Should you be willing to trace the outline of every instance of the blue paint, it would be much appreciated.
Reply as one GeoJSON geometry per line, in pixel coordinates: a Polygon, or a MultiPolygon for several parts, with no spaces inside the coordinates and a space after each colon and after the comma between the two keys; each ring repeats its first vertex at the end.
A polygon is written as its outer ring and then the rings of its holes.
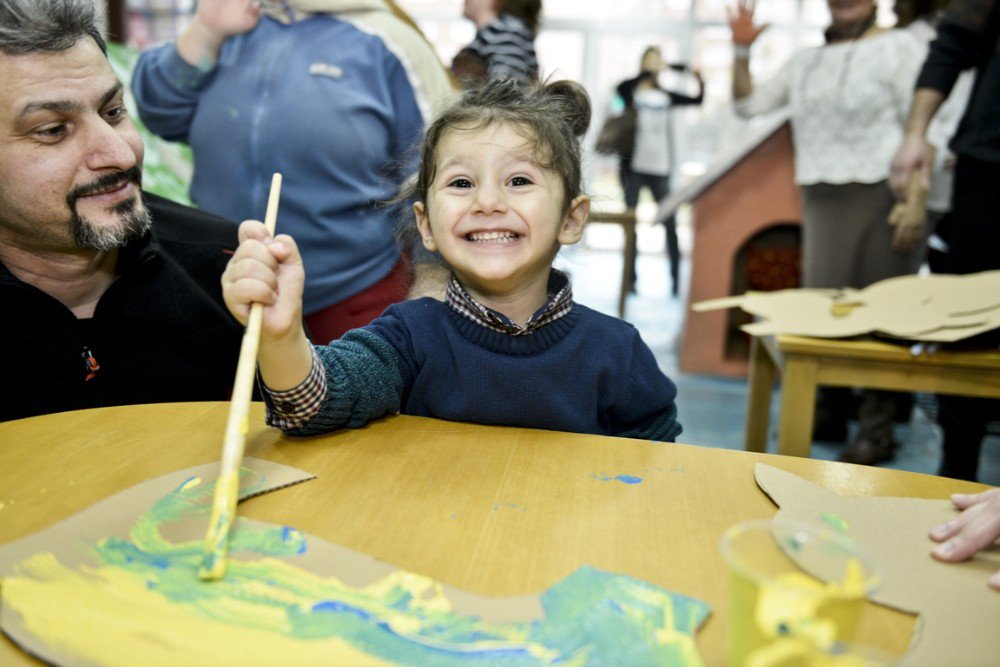
{"type": "Polygon", "coordinates": [[[631,485],[641,483],[643,480],[639,477],[627,475],[617,475],[614,479],[623,483],[631,485]]]}
{"type": "Polygon", "coordinates": [[[612,477],[605,474],[597,475],[595,472],[592,477],[601,481],[617,481],[631,485],[642,483],[643,478],[635,476],[622,474],[612,477]]]}

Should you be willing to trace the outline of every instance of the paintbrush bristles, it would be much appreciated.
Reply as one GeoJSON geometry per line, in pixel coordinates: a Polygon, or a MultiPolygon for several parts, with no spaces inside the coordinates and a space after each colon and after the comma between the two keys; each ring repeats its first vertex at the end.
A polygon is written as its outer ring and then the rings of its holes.
{"type": "MultiPolygon", "coordinates": [[[[239,487],[238,472],[242,461],[254,380],[263,312],[261,303],[253,303],[251,307],[241,346],[226,429],[219,476],[215,484],[212,513],[205,539],[205,556],[198,576],[203,579],[218,579],[224,576],[227,566],[229,530],[235,518],[239,487]]],[[[282,177],[276,172],[273,176],[266,210],[264,224],[270,234],[274,234],[282,177]]]]}

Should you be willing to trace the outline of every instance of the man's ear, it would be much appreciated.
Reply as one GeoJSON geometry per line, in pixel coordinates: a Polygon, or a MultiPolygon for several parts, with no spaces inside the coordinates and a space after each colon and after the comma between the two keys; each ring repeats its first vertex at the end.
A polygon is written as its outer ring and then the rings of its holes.
{"type": "Polygon", "coordinates": [[[437,252],[437,246],[431,231],[429,219],[426,214],[426,211],[423,202],[413,202],[413,211],[416,219],[416,223],[424,246],[428,251],[437,252]]]}
{"type": "Polygon", "coordinates": [[[564,218],[557,239],[561,245],[569,245],[577,243],[582,237],[584,227],[589,215],[590,207],[590,198],[584,195],[580,195],[572,200],[569,209],[564,218]]]}

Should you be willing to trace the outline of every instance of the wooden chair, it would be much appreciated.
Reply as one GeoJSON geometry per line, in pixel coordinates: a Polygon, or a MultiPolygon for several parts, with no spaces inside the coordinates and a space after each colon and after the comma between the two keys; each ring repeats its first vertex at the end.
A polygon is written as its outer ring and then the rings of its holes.
{"type": "Polygon", "coordinates": [[[623,252],[623,264],[621,282],[618,303],[618,316],[624,319],[626,302],[629,290],[634,280],[633,267],[630,258],[635,255],[636,245],[636,216],[634,211],[591,211],[589,216],[588,223],[604,223],[622,225],[625,237],[623,252]]]}

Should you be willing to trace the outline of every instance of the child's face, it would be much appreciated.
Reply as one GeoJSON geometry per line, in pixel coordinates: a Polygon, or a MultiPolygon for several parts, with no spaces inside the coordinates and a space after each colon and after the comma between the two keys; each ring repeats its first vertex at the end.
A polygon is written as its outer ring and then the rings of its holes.
{"type": "Polygon", "coordinates": [[[440,252],[466,288],[474,294],[507,294],[547,282],[552,260],[561,244],[575,243],[580,239],[589,209],[589,200],[582,196],[575,199],[563,215],[563,182],[558,174],[539,165],[533,152],[534,145],[508,124],[494,124],[478,130],[451,130],[441,138],[436,148],[437,172],[427,191],[427,201],[414,204],[417,221],[425,246],[440,252]]]}

